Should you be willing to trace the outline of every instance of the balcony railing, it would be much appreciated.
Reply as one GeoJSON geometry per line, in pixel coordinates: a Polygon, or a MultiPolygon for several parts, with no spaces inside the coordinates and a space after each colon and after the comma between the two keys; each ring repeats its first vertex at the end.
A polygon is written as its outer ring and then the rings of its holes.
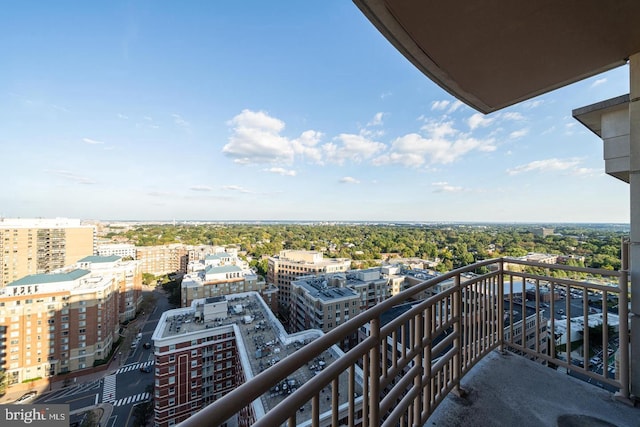
{"type": "Polygon", "coordinates": [[[625,268],[621,271],[591,269],[500,258],[476,263],[423,282],[369,309],[303,347],[184,421],[181,426],[222,425],[235,416],[239,425],[273,426],[286,424],[291,427],[297,425],[323,426],[327,425],[374,426],[423,425],[435,409],[451,391],[462,394],[461,380],[479,360],[495,349],[510,350],[550,366],[581,374],[616,390],[624,399],[629,397],[628,275],[625,268]],[[360,342],[279,403],[257,419],[249,407],[264,394],[335,344],[355,335],[360,334],[360,342]],[[383,315],[391,309],[407,302],[414,303],[408,311],[383,325],[383,315]],[[452,279],[450,288],[418,301],[412,300],[435,286],[452,279]],[[310,403],[311,415],[298,410],[310,403]],[[615,359],[615,376],[609,372],[615,359]],[[598,369],[597,359],[602,360],[602,369],[598,369]],[[322,394],[329,387],[329,398],[322,394]]]}

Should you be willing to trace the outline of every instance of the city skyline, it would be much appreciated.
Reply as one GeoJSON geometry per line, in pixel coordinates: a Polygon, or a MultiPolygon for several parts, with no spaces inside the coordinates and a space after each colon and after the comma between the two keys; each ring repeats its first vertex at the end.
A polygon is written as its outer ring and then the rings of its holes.
{"type": "Polygon", "coordinates": [[[192,220],[224,220],[527,222],[594,222],[625,223],[629,222],[629,185],[605,175],[601,141],[571,117],[571,110],[628,92],[628,70],[625,66],[486,116],[460,103],[420,73],[386,41],[351,2],[217,4],[202,2],[185,5],[117,2],[96,5],[69,1],[65,6],[40,4],[37,12],[24,3],[9,5],[0,19],[1,48],[6,64],[0,71],[0,155],[5,161],[0,173],[0,217],[77,217],[85,219],[192,220]]]}

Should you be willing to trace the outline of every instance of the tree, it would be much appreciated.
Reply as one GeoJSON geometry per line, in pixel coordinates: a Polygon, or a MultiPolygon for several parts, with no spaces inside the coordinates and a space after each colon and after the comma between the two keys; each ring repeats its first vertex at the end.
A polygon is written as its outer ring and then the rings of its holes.
{"type": "Polygon", "coordinates": [[[95,410],[91,410],[84,413],[84,417],[81,424],[81,427],[95,427],[99,425],[99,419],[98,414],[95,410]]]}
{"type": "Polygon", "coordinates": [[[148,286],[155,282],[156,280],[156,276],[150,273],[142,273],[142,283],[148,286]]]}
{"type": "Polygon", "coordinates": [[[4,396],[6,393],[7,386],[8,380],[8,375],[7,377],[6,372],[4,369],[0,369],[0,396],[4,396]]]}

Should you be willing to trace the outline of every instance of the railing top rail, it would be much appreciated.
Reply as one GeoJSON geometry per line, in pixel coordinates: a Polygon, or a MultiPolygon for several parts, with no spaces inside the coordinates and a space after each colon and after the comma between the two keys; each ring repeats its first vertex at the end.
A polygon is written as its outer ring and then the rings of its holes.
{"type": "Polygon", "coordinates": [[[622,273],[617,270],[612,270],[597,268],[580,267],[557,264],[539,263],[541,262],[523,260],[515,258],[504,257],[500,259],[508,264],[516,264],[534,267],[545,268],[551,268],[555,270],[559,270],[586,273],[611,277],[619,277],[622,273]]]}

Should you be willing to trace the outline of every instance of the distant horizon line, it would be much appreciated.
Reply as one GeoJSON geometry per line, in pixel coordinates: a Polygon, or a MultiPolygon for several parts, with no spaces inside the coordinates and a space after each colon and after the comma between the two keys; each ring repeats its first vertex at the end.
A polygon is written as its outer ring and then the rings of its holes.
{"type": "Polygon", "coordinates": [[[187,223],[226,223],[249,224],[270,223],[293,224],[400,224],[404,225],[411,224],[421,225],[444,224],[448,224],[452,225],[459,224],[468,224],[479,225],[486,224],[497,225],[501,224],[530,225],[601,225],[630,226],[630,222],[605,222],[587,221],[583,222],[577,221],[569,222],[555,221],[461,221],[439,220],[430,221],[402,220],[296,220],[292,219],[278,220],[268,219],[236,220],[230,219],[224,220],[202,219],[169,219],[155,220],[133,219],[81,219],[81,221],[113,222],[140,223],[182,224],[187,223]]]}

